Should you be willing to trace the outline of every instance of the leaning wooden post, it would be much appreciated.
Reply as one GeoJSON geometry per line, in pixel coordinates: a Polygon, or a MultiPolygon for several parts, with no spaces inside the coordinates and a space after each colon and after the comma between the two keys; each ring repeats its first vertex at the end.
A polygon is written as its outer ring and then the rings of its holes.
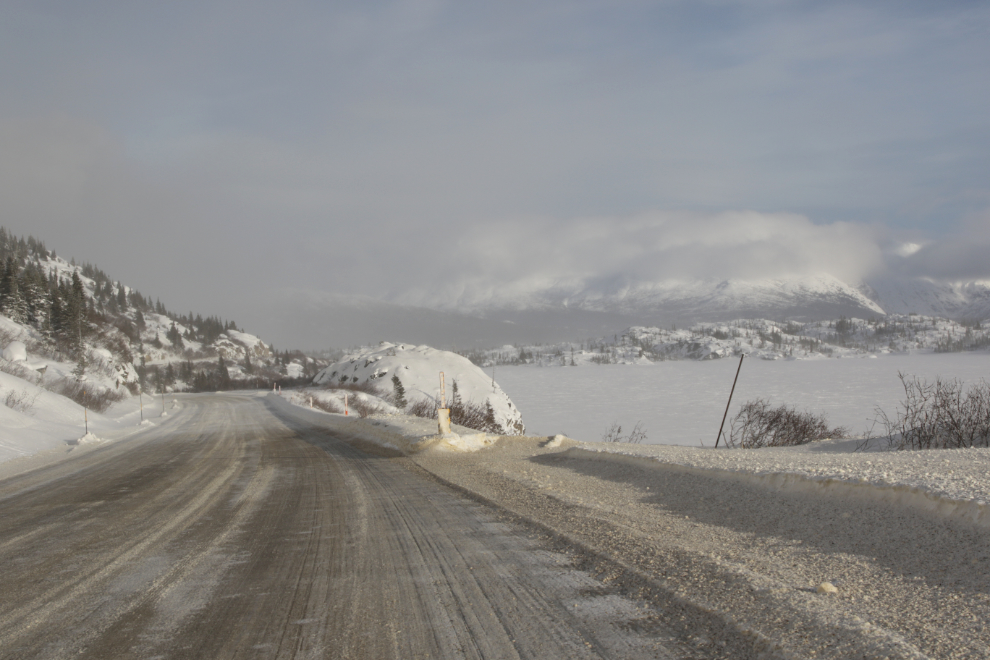
{"type": "Polygon", "coordinates": [[[741,354],[740,360],[730,393],[729,399],[725,410],[715,445],[716,449],[723,432],[724,425],[731,403],[732,398],[741,368],[745,354],[741,354]]]}

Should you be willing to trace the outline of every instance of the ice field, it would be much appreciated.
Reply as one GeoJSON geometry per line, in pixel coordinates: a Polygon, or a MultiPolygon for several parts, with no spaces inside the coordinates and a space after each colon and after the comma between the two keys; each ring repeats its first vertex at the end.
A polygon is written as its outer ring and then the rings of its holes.
{"type": "MultiPolygon", "coordinates": [[[[738,363],[737,358],[708,361],[668,361],[645,365],[589,365],[577,367],[498,366],[496,373],[497,382],[521,410],[529,435],[549,435],[561,433],[582,441],[599,441],[613,420],[621,424],[626,435],[639,420],[645,425],[649,443],[711,446],[715,440],[738,363]]],[[[990,378],[990,354],[983,352],[966,353],[881,355],[877,357],[809,360],[775,360],[747,359],[742,368],[729,417],[746,401],[762,397],[828,415],[830,424],[846,426],[856,435],[868,431],[877,405],[892,415],[904,394],[897,371],[930,380],[938,376],[961,379],[967,382],[990,378]]]]}

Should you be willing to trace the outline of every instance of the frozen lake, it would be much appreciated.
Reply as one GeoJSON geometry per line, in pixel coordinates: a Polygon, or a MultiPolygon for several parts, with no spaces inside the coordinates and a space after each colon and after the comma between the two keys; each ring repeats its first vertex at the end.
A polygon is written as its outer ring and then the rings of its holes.
{"type": "MultiPolygon", "coordinates": [[[[563,434],[584,441],[599,441],[613,420],[620,422],[626,435],[638,421],[643,421],[650,443],[713,446],[738,363],[737,358],[702,362],[671,361],[645,365],[592,365],[577,367],[498,366],[495,378],[521,411],[529,435],[563,434]]],[[[990,353],[968,353],[879,356],[875,358],[773,361],[747,359],[743,365],[729,415],[730,420],[742,403],[760,397],[770,398],[773,403],[785,403],[817,413],[826,412],[831,426],[847,426],[855,435],[869,430],[876,405],[893,415],[904,394],[897,371],[931,380],[936,376],[960,378],[968,383],[990,378],[990,353]]]]}

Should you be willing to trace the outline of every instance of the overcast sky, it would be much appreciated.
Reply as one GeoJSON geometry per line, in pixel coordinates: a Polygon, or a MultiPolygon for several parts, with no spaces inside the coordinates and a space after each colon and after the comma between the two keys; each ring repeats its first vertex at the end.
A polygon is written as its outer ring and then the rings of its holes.
{"type": "Polygon", "coordinates": [[[215,310],[237,318],[244,291],[288,286],[393,299],[462,282],[485,286],[623,274],[633,277],[759,277],[826,269],[850,281],[889,272],[955,279],[990,278],[990,4],[985,2],[655,1],[622,0],[323,2],[58,2],[5,0],[0,9],[0,225],[41,238],[64,255],[90,261],[177,309],[215,310]]]}

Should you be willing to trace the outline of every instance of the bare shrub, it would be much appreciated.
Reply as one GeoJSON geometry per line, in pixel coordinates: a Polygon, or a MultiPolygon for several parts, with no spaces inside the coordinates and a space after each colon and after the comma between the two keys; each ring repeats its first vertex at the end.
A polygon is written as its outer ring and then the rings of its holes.
{"type": "Polygon", "coordinates": [[[25,390],[19,390],[10,389],[7,393],[4,399],[4,404],[8,407],[18,412],[27,413],[34,405],[39,394],[32,396],[25,390]]]}
{"type": "Polygon", "coordinates": [[[602,442],[608,443],[620,441],[622,428],[617,421],[614,421],[602,436],[602,442]]]}
{"type": "Polygon", "coordinates": [[[386,395],[379,386],[369,381],[363,382],[356,382],[348,380],[349,381],[343,381],[329,382],[323,385],[321,389],[330,390],[347,390],[357,392],[362,392],[380,398],[385,398],[386,395]]]}
{"type": "Polygon", "coordinates": [[[627,436],[622,436],[622,426],[615,420],[610,426],[602,437],[602,441],[607,443],[620,442],[639,444],[648,438],[644,427],[641,421],[637,421],[632,432],[627,436]]]}
{"type": "Polygon", "coordinates": [[[828,438],[838,438],[847,436],[848,430],[843,427],[829,428],[826,416],[800,411],[786,405],[772,407],[768,399],[756,399],[743,405],[736,417],[732,420],[727,444],[732,447],[752,448],[794,446],[828,438]]]}
{"type": "Polygon", "coordinates": [[[89,409],[101,413],[106,411],[112,404],[125,398],[125,391],[104,388],[70,378],[63,377],[53,381],[44,381],[42,385],[51,392],[64,396],[89,409]]]}
{"type": "Polygon", "coordinates": [[[4,348],[13,341],[17,340],[19,337],[21,334],[10,330],[6,328],[0,327],[0,349],[4,348]]]}
{"type": "Polygon", "coordinates": [[[932,384],[898,372],[898,376],[905,391],[905,398],[892,419],[882,409],[876,408],[876,422],[884,427],[885,435],[890,447],[896,449],[937,449],[983,447],[990,447],[990,384],[982,380],[966,389],[963,382],[957,379],[943,379],[938,376],[932,384]]]}
{"type": "Polygon", "coordinates": [[[35,371],[18,362],[13,362],[0,358],[0,371],[33,383],[37,382],[39,374],[35,371]]]}
{"type": "Polygon", "coordinates": [[[435,399],[425,398],[414,402],[407,407],[406,412],[408,414],[424,418],[433,419],[437,419],[438,415],[437,411],[439,407],[439,403],[435,399]]]}
{"type": "Polygon", "coordinates": [[[332,399],[326,400],[322,400],[316,397],[312,397],[312,403],[314,407],[329,413],[343,413],[343,408],[337,401],[332,399]]]}
{"type": "Polygon", "coordinates": [[[373,414],[379,413],[383,411],[382,407],[378,404],[355,397],[349,401],[349,404],[351,409],[358,413],[361,418],[365,418],[373,414]]]}
{"type": "MultiPolygon", "coordinates": [[[[459,401],[451,404],[451,423],[475,430],[501,435],[505,435],[505,429],[496,421],[490,401],[486,401],[485,406],[471,401],[459,401]]],[[[422,398],[408,405],[405,411],[407,414],[430,419],[437,419],[438,415],[439,402],[432,398],[422,398]]]]}

